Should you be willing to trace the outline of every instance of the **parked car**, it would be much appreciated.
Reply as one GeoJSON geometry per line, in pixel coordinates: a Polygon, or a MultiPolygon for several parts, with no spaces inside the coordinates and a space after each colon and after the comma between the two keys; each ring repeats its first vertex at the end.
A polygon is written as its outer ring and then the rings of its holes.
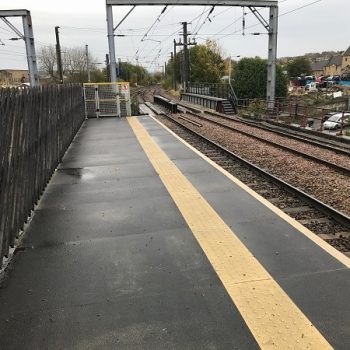
{"type": "Polygon", "coordinates": [[[305,89],[306,91],[311,92],[318,92],[320,88],[320,84],[316,82],[312,82],[307,84],[306,83],[305,89]]]}
{"type": "MultiPolygon", "coordinates": [[[[323,127],[324,129],[335,130],[341,127],[342,121],[343,113],[337,113],[333,115],[328,119],[328,120],[324,122],[323,127]]],[[[344,116],[344,122],[343,120],[344,125],[349,125],[350,123],[350,113],[345,113],[344,116]]]]}

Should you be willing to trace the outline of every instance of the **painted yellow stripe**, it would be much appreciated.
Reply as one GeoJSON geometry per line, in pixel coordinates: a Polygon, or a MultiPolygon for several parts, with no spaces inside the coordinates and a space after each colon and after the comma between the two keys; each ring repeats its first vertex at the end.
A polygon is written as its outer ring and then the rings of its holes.
{"type": "Polygon", "coordinates": [[[302,234],[312,241],[325,251],[336,259],[346,267],[350,269],[350,258],[346,256],[342,253],[330,245],[311,231],[277,207],[256,192],[250,188],[209,158],[196,149],[155,118],[150,114],[151,118],[165,129],[194,152],[214,167],[237,185],[252,196],[257,200],[268,208],[281,218],[292,226],[302,234]]]}
{"type": "Polygon", "coordinates": [[[183,216],[223,284],[248,326],[259,345],[263,349],[331,349],[330,345],[313,325],[237,237],[214,210],[155,142],[136,118],[132,117],[128,120],[139,142],[183,216]]]}
{"type": "Polygon", "coordinates": [[[98,85],[96,86],[112,85],[129,85],[129,82],[103,82],[101,83],[83,83],[83,86],[93,86],[98,85]]]}

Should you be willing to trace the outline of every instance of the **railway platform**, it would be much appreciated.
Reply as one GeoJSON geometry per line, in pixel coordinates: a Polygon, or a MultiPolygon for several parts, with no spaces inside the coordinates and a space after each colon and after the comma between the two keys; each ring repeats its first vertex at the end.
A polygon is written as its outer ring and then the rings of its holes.
{"type": "Polygon", "coordinates": [[[90,119],[85,121],[47,187],[27,228],[20,248],[5,272],[0,285],[0,349],[260,349],[348,349],[350,342],[349,300],[350,280],[350,260],[317,237],[176,136],[149,115],[129,118],[90,119]]]}

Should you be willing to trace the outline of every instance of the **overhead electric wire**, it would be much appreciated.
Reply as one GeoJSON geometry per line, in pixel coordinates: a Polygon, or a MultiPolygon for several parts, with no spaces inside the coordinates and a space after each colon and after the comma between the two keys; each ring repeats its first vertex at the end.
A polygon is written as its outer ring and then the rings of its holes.
{"type": "MultiPolygon", "coordinates": [[[[297,11],[310,6],[320,2],[324,0],[316,0],[312,2],[301,6],[286,12],[285,12],[278,16],[279,17],[281,17],[286,15],[297,11]]],[[[284,0],[286,1],[288,0],[284,0]]]]}
{"type": "Polygon", "coordinates": [[[200,16],[193,30],[193,32],[195,32],[200,22],[205,11],[207,6],[205,6],[201,14],[200,15],[200,16]]]}
{"type": "Polygon", "coordinates": [[[214,10],[215,9],[215,5],[213,5],[210,10],[207,16],[203,22],[195,32],[194,35],[198,34],[199,30],[204,26],[207,20],[209,20],[211,23],[210,17],[209,17],[214,10]]]}
{"type": "MultiPolygon", "coordinates": [[[[278,17],[281,17],[286,15],[297,11],[322,1],[323,0],[317,0],[312,2],[287,11],[279,15],[278,17]]],[[[226,29],[235,24],[243,18],[243,16],[241,16],[238,18],[232,23],[222,29],[218,32],[213,34],[209,33],[210,34],[201,34],[209,37],[218,35],[224,31],[226,29]]],[[[228,36],[239,35],[241,35],[242,31],[242,29],[238,30],[233,31],[235,32],[221,34],[222,37],[217,40],[221,40],[224,38],[228,36]]],[[[257,26],[260,25],[260,22],[253,25],[248,26],[247,25],[245,29],[249,29],[257,26]]],[[[248,33],[249,35],[264,34],[266,33],[248,33]]],[[[225,10],[213,16],[213,18],[225,12],[225,10]]],[[[198,18],[202,15],[203,11],[202,13],[193,19],[192,20],[192,21],[198,18]]],[[[164,52],[168,52],[173,47],[171,46],[164,52]]],[[[289,0],[284,0],[279,2],[279,3],[283,3],[289,0]]],[[[247,13],[246,16],[251,15],[251,13],[247,13]]],[[[208,9],[204,12],[209,12],[210,10],[208,9]]],[[[196,31],[199,32],[199,30],[196,31]]]]}
{"type": "MultiPolygon", "coordinates": [[[[320,2],[324,0],[316,0],[312,2],[298,7],[278,15],[278,19],[279,18],[281,17],[305,8],[320,2]]],[[[228,36],[234,35],[237,33],[239,33],[243,31],[241,30],[237,30],[231,33],[225,34],[220,38],[217,40],[221,40],[228,36]]],[[[250,29],[258,26],[262,23],[258,22],[249,26],[245,27],[245,29],[250,29]]],[[[252,34],[256,34],[258,33],[254,33],[252,34]]],[[[288,0],[284,0],[286,1],[288,0]]],[[[261,34],[260,32],[259,34],[261,34]]]]}
{"type": "MultiPolygon", "coordinates": [[[[142,43],[144,40],[153,28],[154,28],[152,34],[159,23],[160,23],[160,19],[161,17],[165,12],[166,11],[168,6],[166,5],[162,10],[160,14],[158,15],[156,19],[148,29],[144,35],[143,36],[141,40],[142,43]]],[[[145,47],[145,46],[141,48],[140,45],[136,51],[134,58],[138,59],[137,58],[137,55],[141,52],[142,52],[145,47]]]]}
{"type": "MultiPolygon", "coordinates": [[[[163,34],[159,34],[155,32],[157,27],[160,28],[170,27],[175,25],[179,25],[179,23],[167,24],[163,25],[159,25],[159,21],[155,20],[152,24],[151,27],[147,27],[147,31],[142,37],[143,39],[147,38],[160,38],[159,43],[146,52],[151,53],[160,47],[153,59],[152,62],[162,56],[173,48],[171,44],[167,50],[165,50],[160,46],[179,31],[179,29],[169,35],[163,34]]],[[[213,5],[212,7],[208,9],[204,8],[201,13],[192,19],[191,22],[196,21],[194,20],[199,19],[194,28],[196,34],[198,34],[208,19],[209,13],[213,9],[213,5]],[[208,14],[205,20],[201,23],[202,19],[204,14],[208,14]],[[200,22],[202,25],[198,26],[200,22]]],[[[219,40],[221,40],[228,36],[239,35],[243,30],[236,30],[230,33],[226,33],[220,34],[228,28],[239,22],[243,16],[241,16],[218,32],[214,33],[210,33],[200,34],[208,37],[213,36],[220,36],[219,40]]],[[[316,0],[280,14],[278,17],[281,17],[317,3],[323,0],[316,0]]],[[[131,29],[124,29],[120,31],[126,33],[124,32],[130,31],[130,34],[123,34],[126,36],[135,37],[140,37],[141,35],[134,33],[138,31],[143,29],[137,28],[131,29]]],[[[146,47],[140,47],[140,45],[132,59],[136,58],[141,59],[141,52],[144,52],[146,47]]],[[[218,13],[212,16],[211,19],[215,18],[220,15],[226,12],[227,10],[226,8],[218,13]]],[[[260,22],[252,25],[246,26],[247,30],[256,26],[260,25],[260,22]]],[[[278,2],[281,4],[286,2],[289,0],[285,0],[278,2]]],[[[249,34],[264,34],[262,33],[246,33],[249,34]]],[[[251,15],[251,13],[247,13],[246,16],[251,15]]]]}
{"type": "Polygon", "coordinates": [[[149,33],[156,24],[159,23],[160,19],[160,18],[162,15],[166,10],[168,6],[166,5],[156,19],[150,27],[146,32],[141,40],[142,42],[144,38],[146,38],[149,33]]]}

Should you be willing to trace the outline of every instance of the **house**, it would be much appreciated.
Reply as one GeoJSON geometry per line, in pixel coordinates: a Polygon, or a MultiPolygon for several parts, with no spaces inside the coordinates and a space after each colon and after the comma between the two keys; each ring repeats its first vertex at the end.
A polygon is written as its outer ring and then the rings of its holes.
{"type": "Polygon", "coordinates": [[[345,74],[350,74],[350,46],[343,54],[339,55],[334,55],[329,58],[316,59],[311,62],[312,73],[316,78],[322,76],[331,76],[345,74]]]}
{"type": "Polygon", "coordinates": [[[323,59],[322,60],[318,60],[311,62],[311,66],[312,74],[313,75],[317,78],[324,75],[325,73],[325,68],[327,65],[329,61],[330,60],[323,59]]]}
{"type": "Polygon", "coordinates": [[[0,70],[0,85],[5,87],[16,86],[22,83],[30,82],[29,81],[29,74],[28,70],[8,69],[2,69],[4,70],[0,70]]]}
{"type": "Polygon", "coordinates": [[[350,73],[350,45],[349,48],[343,53],[342,58],[342,73],[350,73]]]}
{"type": "Polygon", "coordinates": [[[342,55],[333,55],[329,60],[325,68],[325,75],[331,76],[336,75],[340,75],[342,72],[342,65],[343,59],[342,55]]]}

